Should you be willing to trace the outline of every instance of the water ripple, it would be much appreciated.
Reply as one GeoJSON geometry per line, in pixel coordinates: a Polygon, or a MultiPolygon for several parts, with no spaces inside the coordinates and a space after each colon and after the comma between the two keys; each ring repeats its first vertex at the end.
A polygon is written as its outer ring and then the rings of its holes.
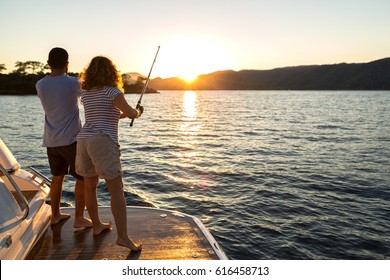
{"type": "MultiPolygon", "coordinates": [[[[389,167],[390,157],[390,92],[281,92],[267,91],[261,92],[241,91],[188,92],[175,91],[144,97],[146,112],[130,129],[128,120],[120,120],[121,148],[126,204],[179,210],[200,217],[231,259],[390,259],[390,171],[389,167]]],[[[0,136],[23,166],[33,165],[50,176],[45,150],[41,145],[44,116],[37,97],[1,96],[3,122],[0,126],[0,136]]],[[[63,205],[74,205],[74,180],[68,178],[64,186],[63,205]]],[[[99,205],[110,205],[107,186],[101,181],[98,188],[99,205]]]]}

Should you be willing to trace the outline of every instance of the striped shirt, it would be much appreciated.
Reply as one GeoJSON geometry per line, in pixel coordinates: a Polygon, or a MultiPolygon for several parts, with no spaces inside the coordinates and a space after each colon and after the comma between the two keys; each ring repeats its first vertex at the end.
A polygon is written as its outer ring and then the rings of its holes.
{"type": "Polygon", "coordinates": [[[85,123],[77,137],[80,138],[85,138],[97,135],[97,134],[102,133],[107,134],[113,141],[119,145],[118,134],[118,124],[120,117],[120,110],[114,106],[114,100],[118,95],[123,94],[119,89],[112,87],[103,87],[105,88],[84,91],[81,97],[81,101],[84,106],[85,119],[85,123]]]}

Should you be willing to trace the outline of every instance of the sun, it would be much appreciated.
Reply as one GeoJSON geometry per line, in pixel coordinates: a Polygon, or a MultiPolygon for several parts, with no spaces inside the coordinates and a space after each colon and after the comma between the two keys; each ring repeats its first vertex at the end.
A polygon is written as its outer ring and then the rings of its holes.
{"type": "Polygon", "coordinates": [[[195,81],[200,74],[207,74],[216,71],[229,69],[230,65],[229,60],[224,52],[224,48],[218,46],[218,43],[202,38],[185,38],[181,37],[162,44],[161,50],[161,57],[159,58],[157,73],[165,78],[179,77],[189,83],[195,81]]]}
{"type": "Polygon", "coordinates": [[[194,73],[189,72],[187,73],[180,73],[179,77],[184,80],[188,83],[194,82],[198,77],[198,74],[194,74],[194,73]]]}

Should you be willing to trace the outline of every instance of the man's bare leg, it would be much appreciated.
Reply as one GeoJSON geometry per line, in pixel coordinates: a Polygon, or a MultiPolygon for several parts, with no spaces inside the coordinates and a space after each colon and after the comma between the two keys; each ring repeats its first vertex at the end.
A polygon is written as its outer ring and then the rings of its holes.
{"type": "Polygon", "coordinates": [[[73,225],[75,228],[92,227],[92,223],[91,219],[87,218],[84,217],[85,201],[84,181],[82,180],[76,179],[75,190],[75,216],[74,225],[73,225]]]}
{"type": "Polygon", "coordinates": [[[50,201],[52,213],[51,223],[52,225],[56,224],[61,221],[61,220],[70,218],[70,215],[61,213],[60,208],[60,203],[62,195],[62,189],[64,178],[66,176],[53,176],[52,181],[50,185],[50,201]]]}
{"type": "Polygon", "coordinates": [[[142,245],[135,244],[133,241],[128,235],[127,228],[127,217],[126,202],[124,196],[122,179],[120,175],[116,178],[111,180],[106,180],[107,185],[111,196],[111,209],[115,220],[117,231],[117,239],[116,244],[120,246],[126,247],[133,251],[138,251],[142,250],[142,245]]]}
{"type": "Polygon", "coordinates": [[[95,177],[84,177],[85,202],[89,215],[92,221],[93,227],[93,235],[97,235],[101,233],[106,230],[111,230],[111,221],[108,223],[102,223],[99,216],[98,209],[97,195],[96,191],[98,182],[98,176],[93,176],[95,177]]]}

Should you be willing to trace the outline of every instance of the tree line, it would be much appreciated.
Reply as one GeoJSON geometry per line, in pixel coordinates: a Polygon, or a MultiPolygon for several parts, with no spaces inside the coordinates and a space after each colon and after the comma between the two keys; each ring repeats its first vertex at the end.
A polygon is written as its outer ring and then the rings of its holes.
{"type": "MultiPolygon", "coordinates": [[[[18,61],[14,64],[16,69],[11,73],[15,73],[23,75],[34,74],[42,74],[47,73],[50,69],[49,65],[38,61],[26,61],[24,62],[18,61]]],[[[7,70],[5,64],[0,64],[0,73],[7,70]]]]}
{"type": "MultiPolygon", "coordinates": [[[[1,73],[7,70],[5,64],[0,64],[0,94],[19,94],[21,95],[36,94],[35,83],[44,77],[50,72],[50,68],[48,64],[45,64],[38,61],[27,61],[23,62],[17,61],[15,64],[15,70],[8,74],[3,74],[1,73]]],[[[125,93],[140,93],[143,87],[145,79],[139,77],[135,83],[126,83],[126,78],[129,74],[123,74],[122,77],[124,83],[123,88],[125,93]]],[[[147,87],[146,93],[153,93],[158,92],[155,90],[147,87]]],[[[67,75],[78,77],[80,74],[71,72],[67,75]]]]}
{"type": "MultiPolygon", "coordinates": [[[[5,64],[0,63],[0,94],[36,94],[35,85],[37,81],[41,79],[49,73],[50,69],[49,65],[38,61],[17,61],[15,64],[15,70],[7,74],[2,73],[7,70],[5,64]]],[[[78,76],[78,73],[67,73],[73,76],[78,76]]]]}

